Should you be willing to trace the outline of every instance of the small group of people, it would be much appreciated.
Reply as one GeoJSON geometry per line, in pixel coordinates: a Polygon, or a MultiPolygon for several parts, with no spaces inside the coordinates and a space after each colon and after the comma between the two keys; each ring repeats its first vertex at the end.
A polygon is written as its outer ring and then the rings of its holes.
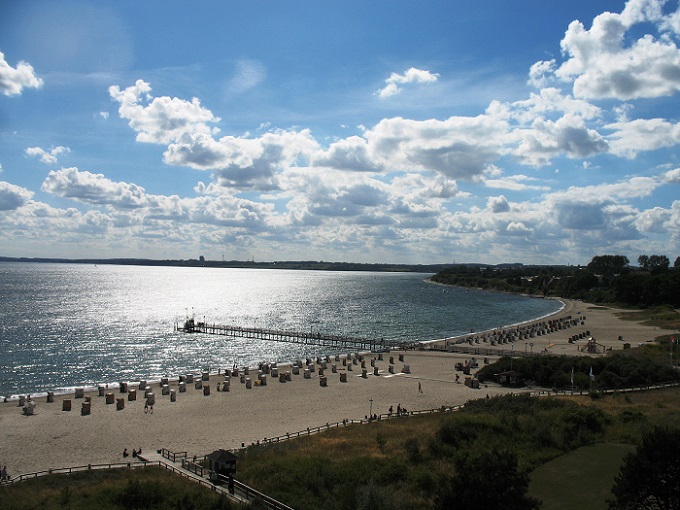
{"type": "MultiPolygon", "coordinates": [[[[140,454],[141,456],[142,450],[140,446],[139,450],[132,449],[132,457],[135,458],[137,458],[140,454]]],[[[123,457],[126,458],[130,455],[127,448],[126,447],[123,451],[123,457]]]]}
{"type": "MultiPolygon", "coordinates": [[[[408,415],[408,411],[405,408],[400,405],[402,404],[398,404],[397,407],[396,412],[396,416],[408,415]]],[[[388,411],[388,415],[391,416],[394,414],[394,410],[393,406],[390,406],[388,411]]]]}

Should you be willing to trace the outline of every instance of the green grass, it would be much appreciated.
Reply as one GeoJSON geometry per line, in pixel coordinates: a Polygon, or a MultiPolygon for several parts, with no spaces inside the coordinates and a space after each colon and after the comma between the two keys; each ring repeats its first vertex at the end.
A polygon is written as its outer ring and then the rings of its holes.
{"type": "Polygon", "coordinates": [[[543,501],[542,510],[569,510],[574,509],[607,510],[607,499],[611,497],[611,488],[622,464],[623,457],[628,453],[634,451],[635,447],[625,444],[602,443],[583,447],[555,459],[532,471],[529,494],[543,501]]]}
{"type": "Polygon", "coordinates": [[[677,329],[680,324],[680,313],[671,306],[665,305],[638,310],[621,312],[617,314],[620,319],[638,322],[644,325],[669,330],[677,329]]]}
{"type": "Polygon", "coordinates": [[[159,510],[226,510],[239,507],[229,503],[226,499],[195,483],[158,467],[149,467],[141,469],[114,469],[78,472],[73,474],[61,474],[41,477],[6,486],[0,487],[0,507],[4,510],[94,510],[152,509],[159,510]]]}

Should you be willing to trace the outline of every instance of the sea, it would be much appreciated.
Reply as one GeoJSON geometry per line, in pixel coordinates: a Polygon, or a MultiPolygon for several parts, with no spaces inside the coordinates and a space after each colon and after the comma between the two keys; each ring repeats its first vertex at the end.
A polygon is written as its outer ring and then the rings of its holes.
{"type": "Polygon", "coordinates": [[[161,378],[261,363],[282,362],[335,354],[329,348],[177,331],[187,318],[210,323],[413,342],[427,342],[524,322],[543,317],[561,309],[559,301],[437,285],[427,281],[431,273],[344,272],[295,270],[7,262],[0,262],[0,396],[11,398],[24,394],[69,393],[77,387],[94,388],[101,384],[117,385],[120,381],[157,380],[161,378]]]}

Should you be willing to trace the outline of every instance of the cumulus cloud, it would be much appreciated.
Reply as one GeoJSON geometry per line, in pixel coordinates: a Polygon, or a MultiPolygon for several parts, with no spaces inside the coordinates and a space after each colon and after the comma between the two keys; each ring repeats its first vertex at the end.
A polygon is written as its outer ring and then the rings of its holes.
{"type": "Polygon", "coordinates": [[[664,174],[664,181],[668,183],[680,183],[680,168],[676,168],[674,169],[669,171],[664,174]]]}
{"type": "Polygon", "coordinates": [[[435,171],[451,179],[473,179],[482,174],[488,165],[500,157],[503,151],[504,138],[507,134],[507,125],[503,120],[487,115],[474,117],[451,117],[445,120],[430,119],[422,121],[399,117],[382,119],[379,123],[364,132],[362,137],[355,136],[333,143],[327,150],[318,152],[311,161],[314,167],[328,167],[341,170],[369,172],[412,171],[435,171]]]}
{"type": "MultiPolygon", "coordinates": [[[[518,165],[541,167],[561,158],[582,159],[606,153],[633,158],[639,153],[677,145],[680,139],[678,124],[664,119],[628,119],[634,105],[590,101],[603,98],[634,99],[672,93],[675,64],[671,22],[658,16],[655,1],[630,1],[622,13],[598,15],[590,30],[574,21],[562,41],[564,63],[553,60],[538,62],[529,70],[529,83],[538,89],[523,100],[508,102],[492,101],[482,115],[419,120],[395,117],[360,126],[360,135],[337,139],[323,148],[308,129],[276,130],[265,119],[254,135],[218,136],[219,118],[195,99],[189,101],[175,97],[152,97],[150,84],[140,80],[128,88],[110,87],[110,94],[140,142],[164,145],[163,162],[211,172],[209,177],[195,186],[199,199],[148,195],[143,188],[72,169],[63,169],[46,179],[43,190],[104,207],[117,225],[151,225],[160,233],[166,223],[178,230],[185,224],[225,227],[225,238],[257,243],[254,234],[269,241],[329,249],[406,249],[418,245],[450,256],[447,246],[504,259],[521,255],[535,261],[535,253],[589,255],[609,241],[639,242],[643,235],[671,233],[680,215],[680,206],[637,210],[637,206],[663,184],[680,182],[680,170],[675,169],[653,178],[633,177],[625,181],[570,188],[550,194],[549,183],[517,169],[518,165]],[[637,38],[641,22],[668,33],[637,38]],[[648,76],[626,59],[640,59],[650,66],[648,76]],[[517,201],[514,191],[536,191],[526,202],[517,201]],[[257,202],[232,196],[241,191],[257,197],[257,202]],[[574,85],[572,91],[562,92],[560,79],[574,85]],[[671,73],[666,87],[657,84],[665,74],[671,73]],[[671,66],[662,70],[662,60],[671,66]]],[[[377,95],[386,99],[410,84],[437,82],[438,75],[412,68],[402,74],[392,74],[377,95]]],[[[236,94],[250,89],[267,77],[257,62],[241,61],[228,89],[236,94]]],[[[565,177],[571,170],[596,174],[600,160],[577,162],[557,161],[565,177]]],[[[206,236],[224,237],[206,227],[206,236]]],[[[559,170],[551,169],[551,180],[559,170]]]]}
{"type": "Polygon", "coordinates": [[[138,208],[148,204],[146,198],[144,189],[133,184],[111,181],[101,174],[96,174],[86,171],[81,171],[73,167],[50,172],[43,183],[41,189],[42,191],[54,194],[64,198],[68,198],[91,204],[108,205],[125,208],[138,208]]]}
{"type": "Polygon", "coordinates": [[[507,125],[501,120],[488,115],[482,115],[475,117],[451,117],[443,121],[432,119],[421,121],[406,119],[399,117],[381,120],[378,124],[364,133],[369,146],[369,150],[386,170],[434,170],[452,179],[472,179],[482,174],[487,165],[499,158],[503,151],[504,138],[507,132],[507,125]]]}
{"type": "Polygon", "coordinates": [[[411,67],[402,74],[392,73],[389,78],[385,80],[386,86],[376,91],[376,95],[383,99],[400,93],[402,89],[400,85],[419,83],[433,83],[438,81],[439,74],[430,72],[426,70],[422,70],[411,67]]]}
{"type": "MultiPolygon", "coordinates": [[[[573,82],[574,96],[597,99],[613,98],[623,100],[658,97],[672,95],[680,90],[680,51],[668,30],[670,25],[663,18],[662,7],[664,2],[657,0],[630,0],[621,14],[606,12],[595,17],[589,31],[580,21],[573,21],[569,26],[561,43],[562,52],[568,59],[554,71],[555,76],[565,81],[573,82]],[[661,34],[658,38],[648,33],[636,39],[632,35],[634,26],[644,22],[652,23],[661,34]]],[[[548,67],[539,63],[535,70],[549,71],[548,67]]]]}
{"type": "Polygon", "coordinates": [[[555,121],[537,118],[529,129],[518,129],[517,133],[521,140],[517,148],[512,152],[522,163],[537,166],[548,164],[553,157],[564,154],[571,158],[582,158],[605,152],[608,148],[607,142],[596,130],[588,128],[582,117],[568,114],[555,121]]]}
{"type": "Polygon", "coordinates": [[[193,168],[213,170],[213,180],[220,186],[244,189],[277,190],[277,172],[296,163],[299,158],[307,160],[318,150],[318,144],[311,135],[310,130],[294,131],[279,130],[263,134],[256,138],[226,136],[217,140],[208,135],[185,136],[176,143],[170,144],[164,155],[164,161],[168,164],[189,166],[193,168]]]}
{"type": "Polygon", "coordinates": [[[273,206],[226,195],[189,198],[147,194],[144,188],[133,183],[115,182],[102,175],[80,170],[76,168],[63,168],[49,173],[42,186],[41,190],[62,197],[97,206],[107,206],[108,210],[106,214],[112,225],[124,226],[139,225],[149,226],[161,222],[172,222],[177,229],[183,223],[237,227],[261,230],[273,213],[273,206]]]}
{"type": "Polygon", "coordinates": [[[121,118],[128,119],[130,127],[137,132],[137,140],[141,142],[165,144],[175,142],[186,136],[206,134],[216,134],[218,129],[209,125],[219,122],[219,118],[213,115],[209,110],[202,107],[198,98],[194,98],[190,101],[166,96],[152,98],[150,84],[138,79],[134,85],[121,90],[119,86],[111,86],[108,91],[112,99],[120,103],[119,112],[121,118]]]}
{"type": "Polygon", "coordinates": [[[546,204],[553,214],[558,225],[564,228],[575,230],[597,230],[606,229],[610,239],[619,236],[637,237],[632,229],[635,216],[625,206],[626,201],[648,197],[661,183],[656,179],[644,177],[636,177],[624,182],[580,187],[572,187],[565,191],[550,194],[546,200],[546,204]]]}
{"type": "Polygon", "coordinates": [[[532,233],[532,229],[527,227],[524,223],[520,222],[513,221],[508,224],[504,232],[509,235],[524,235],[532,233]]]}
{"type": "Polygon", "coordinates": [[[393,196],[405,197],[408,201],[444,201],[454,197],[466,197],[469,195],[460,191],[455,180],[450,179],[443,175],[439,174],[430,175],[423,173],[408,173],[404,175],[395,177],[390,184],[390,189],[393,196]]]}
{"type": "Polygon", "coordinates": [[[510,211],[510,206],[505,196],[501,195],[497,197],[489,197],[487,200],[487,208],[494,213],[499,213],[506,212],[510,211]]]}
{"type": "Polygon", "coordinates": [[[640,232],[647,233],[662,233],[666,231],[668,222],[671,218],[672,214],[669,210],[658,207],[653,207],[655,208],[640,212],[635,219],[635,225],[640,232]]]}
{"type": "Polygon", "coordinates": [[[43,80],[36,75],[32,66],[27,63],[22,61],[18,63],[17,67],[13,68],[5,59],[4,53],[0,52],[0,92],[7,96],[20,95],[24,88],[41,88],[43,84],[43,80]]]}
{"type": "Polygon", "coordinates": [[[60,154],[69,153],[71,148],[60,146],[58,146],[48,150],[45,150],[39,147],[30,147],[25,150],[25,153],[29,156],[34,157],[38,157],[40,161],[46,164],[57,164],[57,158],[60,154]]]}
{"type": "Polygon", "coordinates": [[[14,185],[0,180],[0,212],[5,211],[11,211],[20,208],[30,200],[33,196],[33,192],[19,186],[14,185]]]}
{"type": "Polygon", "coordinates": [[[381,169],[379,163],[377,163],[369,152],[369,147],[366,139],[356,136],[351,136],[331,144],[328,149],[318,153],[313,157],[312,162],[313,166],[320,167],[328,167],[340,170],[356,171],[363,172],[379,172],[381,169]]]}
{"type": "Polygon", "coordinates": [[[680,143],[680,123],[674,124],[663,119],[656,118],[652,119],[623,120],[604,126],[613,131],[608,137],[611,150],[613,154],[633,159],[640,151],[650,151],[665,147],[669,147],[680,143]]]}
{"type": "Polygon", "coordinates": [[[540,89],[547,87],[553,76],[556,66],[556,59],[552,59],[548,61],[539,61],[535,63],[530,67],[528,84],[540,89]]]}

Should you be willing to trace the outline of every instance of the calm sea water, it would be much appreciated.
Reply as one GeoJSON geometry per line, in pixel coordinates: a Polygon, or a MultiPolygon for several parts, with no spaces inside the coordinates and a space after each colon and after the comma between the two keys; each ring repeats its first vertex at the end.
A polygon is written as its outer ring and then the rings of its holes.
{"type": "Polygon", "coordinates": [[[287,361],[310,356],[333,354],[326,348],[174,332],[174,324],[190,316],[213,323],[380,338],[408,341],[427,341],[512,324],[547,315],[560,307],[555,301],[445,287],[425,282],[430,274],[307,271],[17,263],[0,263],[0,395],[14,395],[141,379],[149,380],[264,361],[287,361]]]}

